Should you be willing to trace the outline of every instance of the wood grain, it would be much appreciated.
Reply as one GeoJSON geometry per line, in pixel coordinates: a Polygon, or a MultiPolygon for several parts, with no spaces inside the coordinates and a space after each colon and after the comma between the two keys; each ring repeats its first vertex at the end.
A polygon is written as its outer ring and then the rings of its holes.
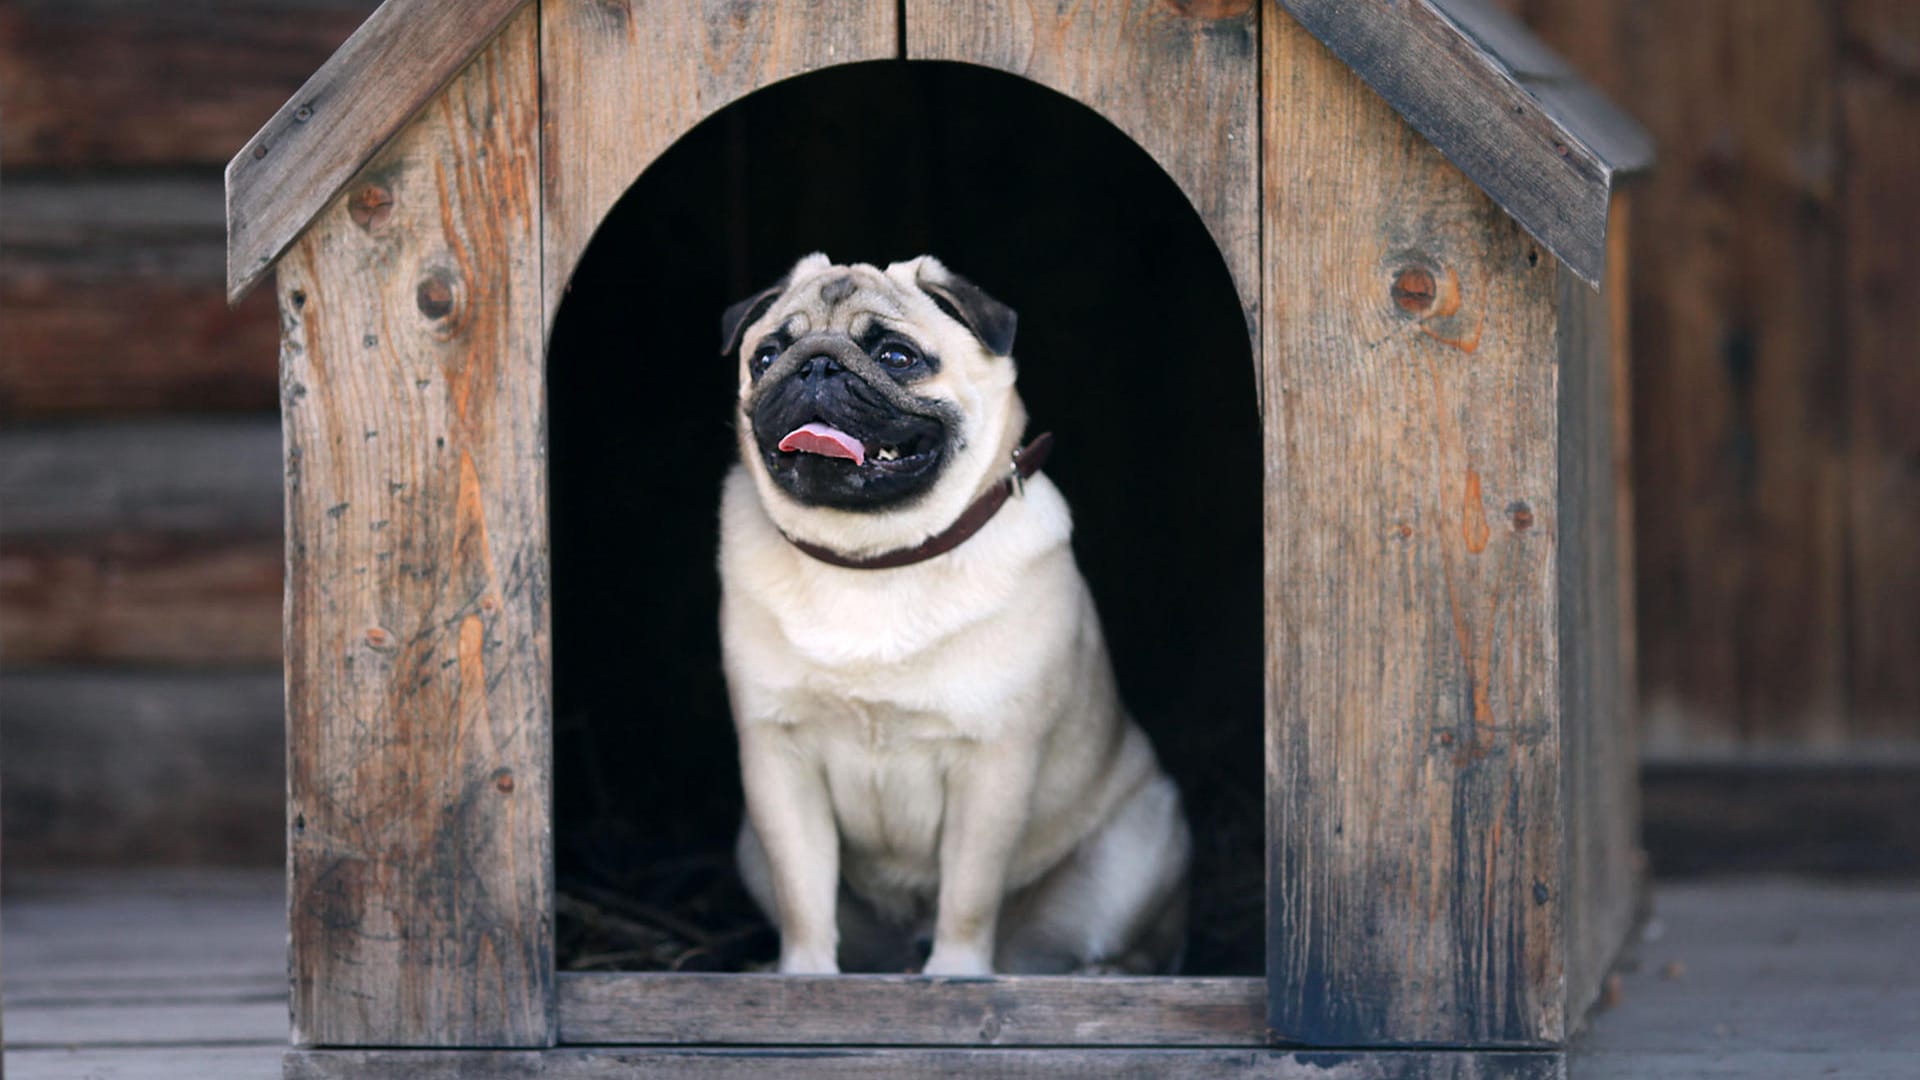
{"type": "Polygon", "coordinates": [[[1466,0],[1281,0],[1281,6],[1337,54],[1409,122],[1583,279],[1597,286],[1603,274],[1609,194],[1616,175],[1643,169],[1651,161],[1651,146],[1635,124],[1581,84],[1566,66],[1498,9],[1466,0]]]}
{"type": "Polygon", "coordinates": [[[1920,349],[1920,309],[1910,293],[1920,218],[1913,191],[1920,163],[1920,7],[1897,0],[1849,0],[1843,5],[1841,102],[1847,178],[1842,220],[1846,249],[1843,285],[1849,350],[1846,386],[1849,440],[1848,547],[1849,735],[1859,743],[1920,740],[1920,552],[1920,349]]]}
{"type": "Polygon", "coordinates": [[[560,1041],[571,1044],[943,1044],[997,1046],[1261,1046],[1265,1045],[1264,980],[1253,978],[1049,978],[939,979],[910,976],[807,977],[756,975],[565,974],[560,976],[560,1041]]]}
{"type": "Polygon", "coordinates": [[[79,537],[7,537],[0,541],[0,659],[10,666],[124,664],[211,667],[279,664],[281,653],[282,544],[279,536],[204,536],[161,533],[112,533],[79,537]]]}
{"type": "Polygon", "coordinates": [[[228,238],[227,279],[229,298],[237,301],[251,289],[308,225],[522,6],[527,0],[468,0],[457,5],[428,0],[386,0],[234,156],[226,168],[228,238]]]}
{"type": "Polygon", "coordinates": [[[6,190],[7,213],[0,217],[0,414],[7,418],[272,408],[275,400],[277,321],[271,297],[253,297],[230,309],[223,285],[223,204],[217,179],[148,174],[20,179],[10,172],[6,190]]]}
{"type": "Polygon", "coordinates": [[[1559,291],[1559,493],[1557,610],[1561,648],[1559,653],[1562,800],[1566,816],[1563,889],[1568,1025],[1576,1028],[1596,1000],[1639,911],[1644,882],[1639,871],[1637,773],[1632,702],[1620,623],[1626,612],[1622,597],[1631,587],[1621,577],[1624,527],[1614,486],[1621,461],[1617,451],[1614,289],[1626,285],[1625,260],[1609,265],[1607,290],[1594,290],[1562,267],[1559,291]]]}
{"type": "Polygon", "coordinates": [[[1789,745],[1833,750],[1848,737],[1848,551],[1845,308],[1835,302],[1843,162],[1837,123],[1832,5],[1815,0],[1757,4],[1731,0],[1678,4],[1527,0],[1524,13],[1546,38],[1647,121],[1663,146],[1664,162],[1637,193],[1633,247],[1637,534],[1647,750],[1658,755],[1789,745]]]}
{"type": "Polygon", "coordinates": [[[1092,108],[1139,144],[1179,185],[1211,233],[1239,291],[1251,335],[1257,336],[1259,309],[1257,161],[1258,48],[1254,4],[1172,4],[1159,0],[1127,0],[1121,3],[1050,5],[1004,0],[958,6],[927,0],[911,0],[905,5],[907,54],[910,59],[961,61],[1010,72],[1064,94],[1092,108]]]}
{"type": "MultiPolygon", "coordinates": [[[[281,676],[270,668],[213,673],[79,670],[14,671],[0,679],[0,709],[5,715],[0,742],[5,801],[0,807],[8,867],[69,864],[165,865],[279,862],[283,853],[283,705],[281,676]]],[[[96,973],[76,956],[67,973],[76,977],[96,973]]]]}
{"type": "Polygon", "coordinates": [[[566,1047],[541,1053],[295,1050],[286,1059],[285,1080],[386,1077],[414,1080],[451,1080],[482,1075],[507,1080],[579,1080],[640,1075],[667,1080],[762,1080],[767,1077],[861,1080],[963,1080],[982,1076],[1005,1080],[1029,1077],[1059,1080],[1315,1080],[1349,1076],[1380,1080],[1561,1080],[1566,1074],[1561,1053],[1477,1053],[1454,1051],[1307,1052],[1266,1050],[1054,1049],[717,1048],[711,1049],[645,1048],[628,1049],[566,1047]]]}
{"type": "Polygon", "coordinates": [[[1559,547],[1569,539],[1557,490],[1556,265],[1499,207],[1296,22],[1276,17],[1263,24],[1267,534],[1271,1025],[1280,1037],[1321,1045],[1443,1043],[1480,1046],[1553,1044],[1567,1029],[1562,913],[1560,632],[1556,612],[1559,547]]]}
{"type": "Polygon", "coordinates": [[[280,430],[271,419],[243,419],[147,421],[49,426],[14,425],[0,430],[0,504],[5,514],[0,552],[14,539],[129,533],[273,536],[281,529],[282,476],[279,464],[280,430]]]}
{"type": "Polygon", "coordinates": [[[552,1039],[551,716],[539,268],[538,15],[531,8],[514,20],[370,167],[359,188],[334,201],[281,266],[289,581],[287,600],[293,1038],[299,1045],[545,1045],[552,1039]]]}
{"type": "Polygon", "coordinates": [[[131,3],[124,0],[13,0],[0,10],[0,116],[0,157],[10,169],[220,165],[306,74],[319,66],[375,6],[375,0],[170,0],[166,3],[131,3]]]}
{"type": "Polygon", "coordinates": [[[545,284],[548,327],[583,251],[607,212],[647,166],[688,129],[734,100],[771,83],[831,65],[897,56],[897,8],[893,0],[809,0],[786,4],[757,0],[705,0],[676,4],[641,4],[623,0],[542,0],[542,67],[545,146],[545,284]]]}

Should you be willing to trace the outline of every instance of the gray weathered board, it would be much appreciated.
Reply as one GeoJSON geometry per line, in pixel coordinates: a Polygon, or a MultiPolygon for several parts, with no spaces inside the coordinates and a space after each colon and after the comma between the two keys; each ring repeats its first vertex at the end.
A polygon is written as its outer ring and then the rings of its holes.
{"type": "Polygon", "coordinates": [[[538,14],[523,10],[318,220],[281,263],[288,584],[289,851],[294,1039],[301,1044],[544,1045],[553,1038],[550,677],[539,270],[538,14]]]}

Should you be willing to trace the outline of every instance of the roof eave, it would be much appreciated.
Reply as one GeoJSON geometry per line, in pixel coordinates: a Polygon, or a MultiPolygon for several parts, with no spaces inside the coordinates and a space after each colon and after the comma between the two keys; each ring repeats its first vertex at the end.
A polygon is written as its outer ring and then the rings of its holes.
{"type": "Polygon", "coordinates": [[[385,0],[318,71],[290,98],[228,164],[225,175],[227,216],[227,289],[230,304],[246,296],[322,210],[505,25],[530,0],[385,0]]]}

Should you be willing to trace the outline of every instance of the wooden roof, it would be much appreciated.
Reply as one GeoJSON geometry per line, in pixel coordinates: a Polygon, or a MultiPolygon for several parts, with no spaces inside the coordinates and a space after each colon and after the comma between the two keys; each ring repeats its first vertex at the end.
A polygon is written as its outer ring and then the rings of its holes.
{"type": "MultiPolygon", "coordinates": [[[[1649,137],[1513,19],[1482,0],[1277,0],[1564,263],[1592,284],[1599,281],[1605,262],[1608,199],[1615,179],[1651,164],[1649,137]]],[[[528,0],[387,0],[241,150],[226,168],[229,298],[236,301],[252,289],[314,218],[505,24],[528,0]]]]}

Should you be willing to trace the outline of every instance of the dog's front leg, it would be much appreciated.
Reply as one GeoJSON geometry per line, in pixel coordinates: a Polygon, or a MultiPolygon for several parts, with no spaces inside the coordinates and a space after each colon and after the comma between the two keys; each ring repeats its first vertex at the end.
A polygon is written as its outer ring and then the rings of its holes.
{"type": "Polygon", "coordinates": [[[743,724],[739,730],[744,786],[749,817],[767,855],[776,900],[781,941],[780,970],[785,973],[832,974],[838,973],[836,909],[839,869],[839,843],[829,794],[820,765],[796,745],[793,730],[776,723],[743,724]]]}
{"type": "Polygon", "coordinates": [[[933,949],[923,971],[937,975],[991,975],[997,924],[1009,863],[1025,828],[1040,748],[1012,740],[996,740],[978,744],[949,768],[946,776],[945,809],[940,851],[940,877],[933,949]]]}

